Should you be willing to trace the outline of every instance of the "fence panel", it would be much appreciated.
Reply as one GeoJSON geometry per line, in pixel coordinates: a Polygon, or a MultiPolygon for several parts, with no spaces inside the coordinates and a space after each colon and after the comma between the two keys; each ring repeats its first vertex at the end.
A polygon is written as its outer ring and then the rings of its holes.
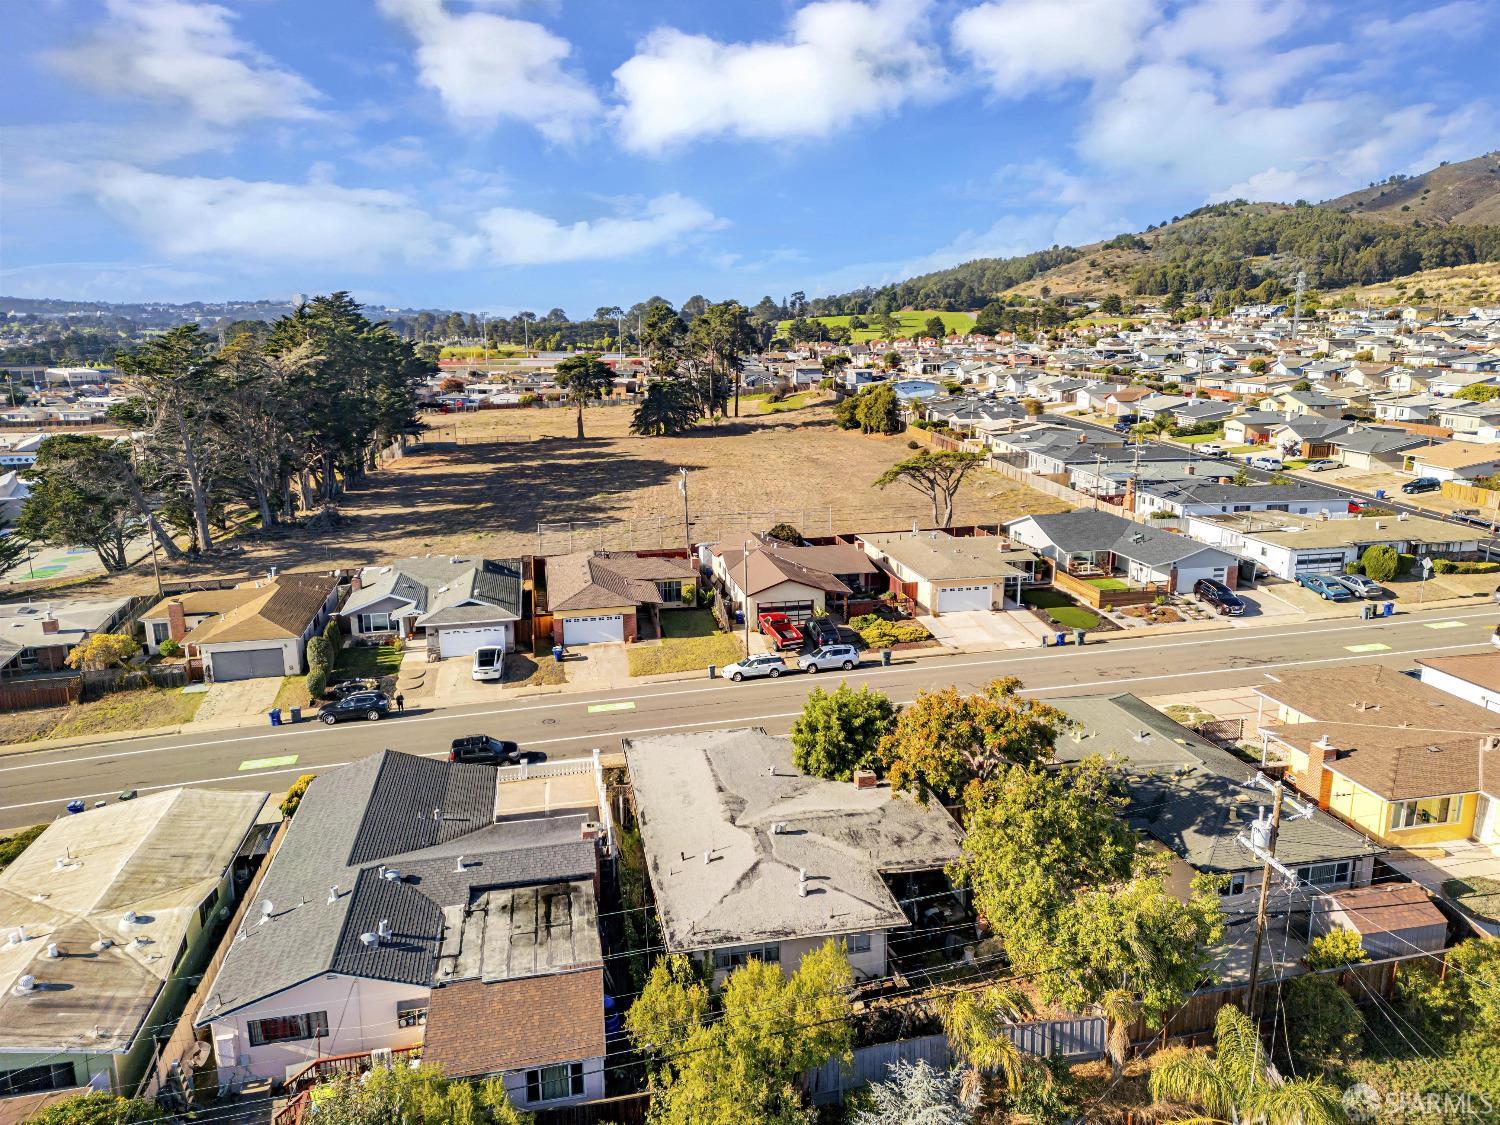
{"type": "Polygon", "coordinates": [[[644,1125],[650,1105],[650,1093],[643,1092],[596,1100],[566,1107],[533,1111],[536,1125],[644,1125]]]}
{"type": "Polygon", "coordinates": [[[63,679],[50,679],[34,683],[26,682],[6,682],[0,685],[0,712],[6,712],[49,707],[67,706],[80,698],[82,687],[80,680],[74,676],[63,679]]]}
{"type": "Polygon", "coordinates": [[[844,1093],[874,1082],[884,1081],[891,1066],[900,1061],[912,1062],[925,1061],[936,1068],[946,1068],[950,1062],[950,1053],[946,1037],[940,1034],[920,1038],[873,1045],[855,1050],[849,1064],[835,1059],[805,1074],[804,1087],[814,1104],[827,1104],[841,1100],[844,1093]]]}

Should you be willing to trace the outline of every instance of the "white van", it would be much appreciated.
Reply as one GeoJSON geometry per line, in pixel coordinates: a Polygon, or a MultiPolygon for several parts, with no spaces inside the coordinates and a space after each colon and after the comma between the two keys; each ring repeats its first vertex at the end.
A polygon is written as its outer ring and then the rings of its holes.
{"type": "Polygon", "coordinates": [[[472,678],[477,681],[497,681],[503,678],[505,648],[500,646],[484,646],[476,649],[473,654],[472,678]]]}

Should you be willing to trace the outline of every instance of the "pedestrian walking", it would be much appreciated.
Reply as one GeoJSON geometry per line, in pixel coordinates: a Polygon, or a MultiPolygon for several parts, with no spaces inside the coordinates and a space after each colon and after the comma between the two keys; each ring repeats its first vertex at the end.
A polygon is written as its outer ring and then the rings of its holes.
{"type": "Polygon", "coordinates": [[[404,713],[404,695],[398,692],[395,697],[395,702],[399,713],[404,713]]]}

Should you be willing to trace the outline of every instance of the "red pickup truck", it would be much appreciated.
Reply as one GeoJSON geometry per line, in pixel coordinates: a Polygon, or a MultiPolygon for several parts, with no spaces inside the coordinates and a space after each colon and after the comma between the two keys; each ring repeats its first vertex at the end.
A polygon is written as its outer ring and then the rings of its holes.
{"type": "Polygon", "coordinates": [[[783,612],[766,612],[758,616],[758,630],[770,638],[776,650],[781,651],[800,648],[803,642],[803,636],[800,630],[783,612]]]}

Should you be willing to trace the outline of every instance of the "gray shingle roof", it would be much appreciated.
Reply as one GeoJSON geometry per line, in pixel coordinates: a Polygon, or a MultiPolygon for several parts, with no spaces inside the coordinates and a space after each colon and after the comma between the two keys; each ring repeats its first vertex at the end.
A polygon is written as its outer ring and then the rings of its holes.
{"type": "Polygon", "coordinates": [[[385,566],[367,568],[361,574],[362,589],[350,597],[346,613],[390,595],[411,602],[419,615],[420,625],[466,624],[481,621],[512,621],[520,618],[523,577],[521,559],[490,560],[478,557],[434,556],[398,560],[385,566]],[[461,604],[472,600],[482,605],[470,608],[461,604]]]}
{"type": "Polygon", "coordinates": [[[1088,552],[1107,551],[1146,566],[1160,566],[1215,549],[1188,537],[1167,532],[1107,512],[1083,509],[1072,512],[1029,517],[1058,550],[1066,552],[1088,552]]]}

